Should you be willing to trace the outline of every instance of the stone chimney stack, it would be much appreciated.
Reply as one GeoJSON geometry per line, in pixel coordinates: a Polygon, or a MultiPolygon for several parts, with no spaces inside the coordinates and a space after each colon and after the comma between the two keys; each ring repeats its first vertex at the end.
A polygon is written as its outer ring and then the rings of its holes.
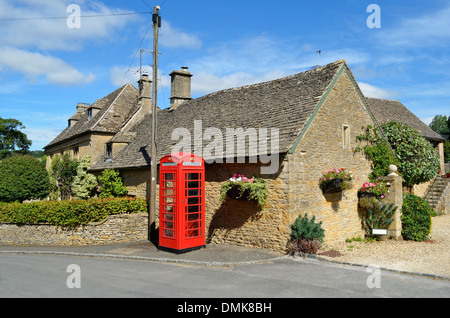
{"type": "Polygon", "coordinates": [[[151,90],[152,86],[152,81],[147,74],[142,74],[142,78],[138,81],[139,85],[139,104],[142,104],[143,108],[145,111],[145,113],[151,113],[152,111],[152,102],[151,98],[152,92],[151,90]]]}
{"type": "Polygon", "coordinates": [[[181,104],[187,101],[192,100],[191,95],[191,78],[193,75],[188,71],[188,67],[182,67],[182,70],[178,70],[174,71],[170,74],[171,78],[171,98],[170,96],[171,104],[171,109],[175,109],[181,104]]]}

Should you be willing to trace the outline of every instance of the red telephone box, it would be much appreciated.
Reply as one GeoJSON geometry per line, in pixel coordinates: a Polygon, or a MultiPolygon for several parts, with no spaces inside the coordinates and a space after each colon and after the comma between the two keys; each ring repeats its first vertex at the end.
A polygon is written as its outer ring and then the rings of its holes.
{"type": "Polygon", "coordinates": [[[165,156],[160,161],[160,169],[159,228],[159,248],[165,250],[177,253],[183,253],[200,248],[205,247],[205,168],[204,161],[201,157],[188,153],[181,153],[165,156]]]}

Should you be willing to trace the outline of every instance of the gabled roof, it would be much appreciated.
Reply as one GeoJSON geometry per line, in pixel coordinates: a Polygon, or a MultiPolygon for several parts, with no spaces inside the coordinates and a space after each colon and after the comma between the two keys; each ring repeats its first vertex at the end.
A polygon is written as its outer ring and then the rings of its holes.
{"type": "Polygon", "coordinates": [[[429,126],[424,123],[401,103],[401,102],[393,100],[380,99],[376,98],[366,98],[374,115],[379,123],[381,124],[392,121],[397,121],[409,126],[419,131],[420,134],[425,138],[430,140],[443,141],[445,140],[441,135],[433,131],[429,126]]]}
{"type": "MultiPolygon", "coordinates": [[[[225,133],[227,128],[257,129],[266,127],[270,139],[271,129],[275,128],[279,130],[279,153],[285,153],[290,150],[333,81],[344,67],[348,68],[344,60],[340,60],[322,67],[272,81],[219,91],[184,103],[173,110],[166,109],[158,111],[158,136],[157,141],[158,159],[170,153],[172,148],[180,141],[171,141],[172,132],[176,128],[183,128],[190,132],[192,139],[192,146],[194,146],[194,121],[201,121],[203,132],[208,128],[215,128],[223,133],[224,141],[223,147],[225,152],[225,133]]],[[[131,168],[146,167],[150,165],[151,116],[147,115],[130,132],[135,132],[135,138],[108,162],[100,162],[93,166],[91,170],[100,170],[108,168],[131,168]]],[[[249,149],[235,149],[234,156],[238,155],[240,150],[244,150],[247,155],[249,149]]],[[[211,143],[211,140],[201,140],[203,147],[211,143]]],[[[225,158],[225,153],[215,154],[217,158],[225,158]]],[[[244,146],[249,146],[247,141],[244,146]]]]}
{"type": "Polygon", "coordinates": [[[74,125],[65,129],[51,142],[43,148],[46,150],[58,144],[87,133],[94,132],[101,132],[114,134],[118,132],[121,126],[131,115],[135,113],[138,107],[138,90],[132,85],[128,83],[105,97],[98,100],[88,108],[100,109],[94,117],[89,120],[87,111],[77,112],[71,119],[78,119],[78,122],[74,125]]]}

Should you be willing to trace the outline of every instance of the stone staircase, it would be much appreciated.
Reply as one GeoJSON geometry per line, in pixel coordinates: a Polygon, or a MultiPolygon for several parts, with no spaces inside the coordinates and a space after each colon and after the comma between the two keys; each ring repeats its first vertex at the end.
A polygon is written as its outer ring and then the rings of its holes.
{"type": "Polygon", "coordinates": [[[444,214],[449,213],[450,205],[450,178],[444,178],[441,176],[437,176],[434,181],[431,185],[428,193],[426,197],[426,200],[430,206],[436,213],[440,214],[444,214]]]}

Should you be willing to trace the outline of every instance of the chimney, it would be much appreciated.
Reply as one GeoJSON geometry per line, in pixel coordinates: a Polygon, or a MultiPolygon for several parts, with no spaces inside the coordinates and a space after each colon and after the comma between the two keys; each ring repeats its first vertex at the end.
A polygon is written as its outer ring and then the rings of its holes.
{"type": "Polygon", "coordinates": [[[181,104],[187,101],[192,100],[191,95],[191,78],[193,75],[188,71],[188,67],[182,67],[182,70],[178,70],[174,71],[170,74],[171,78],[171,98],[170,96],[171,104],[171,109],[175,109],[181,104]]]}
{"type": "Polygon", "coordinates": [[[91,106],[89,105],[91,104],[84,103],[80,103],[82,102],[78,103],[76,107],[77,113],[82,113],[91,106]]]}
{"type": "Polygon", "coordinates": [[[152,92],[151,91],[152,81],[147,74],[142,74],[142,78],[138,81],[139,85],[139,104],[141,104],[146,113],[151,113],[152,111],[152,103],[151,96],[152,92]]]}

